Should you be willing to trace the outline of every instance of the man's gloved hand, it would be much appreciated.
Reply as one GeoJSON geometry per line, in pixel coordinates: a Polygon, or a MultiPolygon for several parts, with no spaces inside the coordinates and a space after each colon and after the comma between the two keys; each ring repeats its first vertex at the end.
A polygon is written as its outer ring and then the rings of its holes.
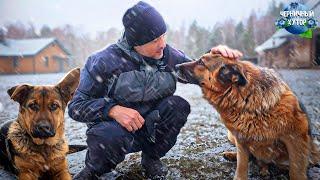
{"type": "Polygon", "coordinates": [[[214,54],[220,54],[225,57],[233,59],[237,59],[243,56],[243,54],[239,51],[238,50],[232,49],[227,46],[223,45],[219,45],[217,46],[212,48],[210,52],[214,54]]]}
{"type": "Polygon", "coordinates": [[[130,132],[140,129],[145,122],[144,118],[141,116],[139,112],[133,109],[124,107],[119,105],[117,105],[113,107],[109,110],[108,116],[116,120],[120,125],[124,127],[130,132]]]}

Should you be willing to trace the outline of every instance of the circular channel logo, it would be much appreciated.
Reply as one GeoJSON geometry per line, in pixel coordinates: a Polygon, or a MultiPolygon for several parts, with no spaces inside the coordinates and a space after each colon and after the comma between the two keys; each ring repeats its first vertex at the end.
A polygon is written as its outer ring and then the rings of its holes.
{"type": "Polygon", "coordinates": [[[306,32],[310,29],[316,27],[318,22],[314,19],[314,13],[313,11],[308,9],[305,5],[302,4],[297,2],[293,2],[286,6],[280,13],[281,17],[275,22],[275,25],[279,28],[284,28],[289,32],[293,34],[301,34],[306,32]]]}

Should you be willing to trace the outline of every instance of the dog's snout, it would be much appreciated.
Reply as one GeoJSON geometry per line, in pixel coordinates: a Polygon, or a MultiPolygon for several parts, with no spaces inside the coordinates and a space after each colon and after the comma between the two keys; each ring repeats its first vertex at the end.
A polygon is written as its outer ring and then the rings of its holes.
{"type": "Polygon", "coordinates": [[[38,138],[47,138],[55,136],[55,131],[53,127],[48,121],[44,120],[40,121],[35,125],[33,133],[33,137],[38,138]]]}
{"type": "Polygon", "coordinates": [[[44,123],[42,122],[38,124],[37,127],[40,131],[48,132],[49,133],[51,129],[51,125],[49,123],[45,122],[44,123]]]}
{"type": "Polygon", "coordinates": [[[185,63],[176,65],[177,70],[182,71],[188,71],[192,72],[194,68],[195,64],[194,62],[187,62],[189,63],[185,63]]]}
{"type": "Polygon", "coordinates": [[[181,82],[187,83],[197,84],[199,83],[195,76],[193,72],[196,64],[194,63],[196,62],[187,62],[189,63],[185,63],[176,65],[178,79],[179,78],[181,82]]]}

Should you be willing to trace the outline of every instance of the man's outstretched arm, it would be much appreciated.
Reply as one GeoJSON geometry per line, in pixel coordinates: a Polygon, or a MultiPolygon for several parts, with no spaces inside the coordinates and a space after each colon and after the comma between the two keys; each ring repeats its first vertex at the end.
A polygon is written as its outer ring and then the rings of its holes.
{"type": "Polygon", "coordinates": [[[220,54],[225,57],[233,59],[237,59],[243,56],[243,55],[240,51],[233,49],[229,48],[228,46],[222,45],[217,45],[219,46],[214,46],[216,47],[211,48],[210,52],[214,54],[220,54]]]}

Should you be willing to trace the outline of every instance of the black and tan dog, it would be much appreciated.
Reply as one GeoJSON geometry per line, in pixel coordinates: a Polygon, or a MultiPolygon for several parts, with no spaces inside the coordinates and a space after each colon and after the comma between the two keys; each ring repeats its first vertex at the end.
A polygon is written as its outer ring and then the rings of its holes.
{"type": "MultiPolygon", "coordinates": [[[[69,148],[64,133],[64,119],[65,109],[74,92],[78,85],[80,72],[79,67],[70,71],[57,85],[35,86],[25,84],[16,86],[8,90],[8,93],[12,99],[20,104],[18,117],[15,121],[7,123],[1,127],[0,144],[0,164],[4,165],[9,170],[17,174],[19,179],[71,179],[66,158],[69,148]]],[[[78,151],[84,149],[86,146],[74,146],[72,151],[78,151]]]]}
{"type": "Polygon", "coordinates": [[[229,159],[237,160],[237,167],[235,175],[235,179],[247,179],[249,154],[253,155],[260,164],[265,164],[261,171],[267,173],[267,163],[274,163],[278,165],[284,165],[289,163],[289,171],[290,179],[295,179],[300,180],[307,179],[307,167],[309,163],[317,163],[320,159],[319,151],[314,143],[310,134],[310,124],[306,113],[301,106],[297,98],[284,81],[279,78],[273,70],[256,66],[249,62],[230,60],[219,55],[205,54],[198,60],[178,66],[181,78],[193,83],[200,85],[205,99],[216,108],[220,115],[223,122],[228,130],[228,137],[231,142],[235,144],[237,148],[237,152],[225,152],[224,156],[229,159]]]}

